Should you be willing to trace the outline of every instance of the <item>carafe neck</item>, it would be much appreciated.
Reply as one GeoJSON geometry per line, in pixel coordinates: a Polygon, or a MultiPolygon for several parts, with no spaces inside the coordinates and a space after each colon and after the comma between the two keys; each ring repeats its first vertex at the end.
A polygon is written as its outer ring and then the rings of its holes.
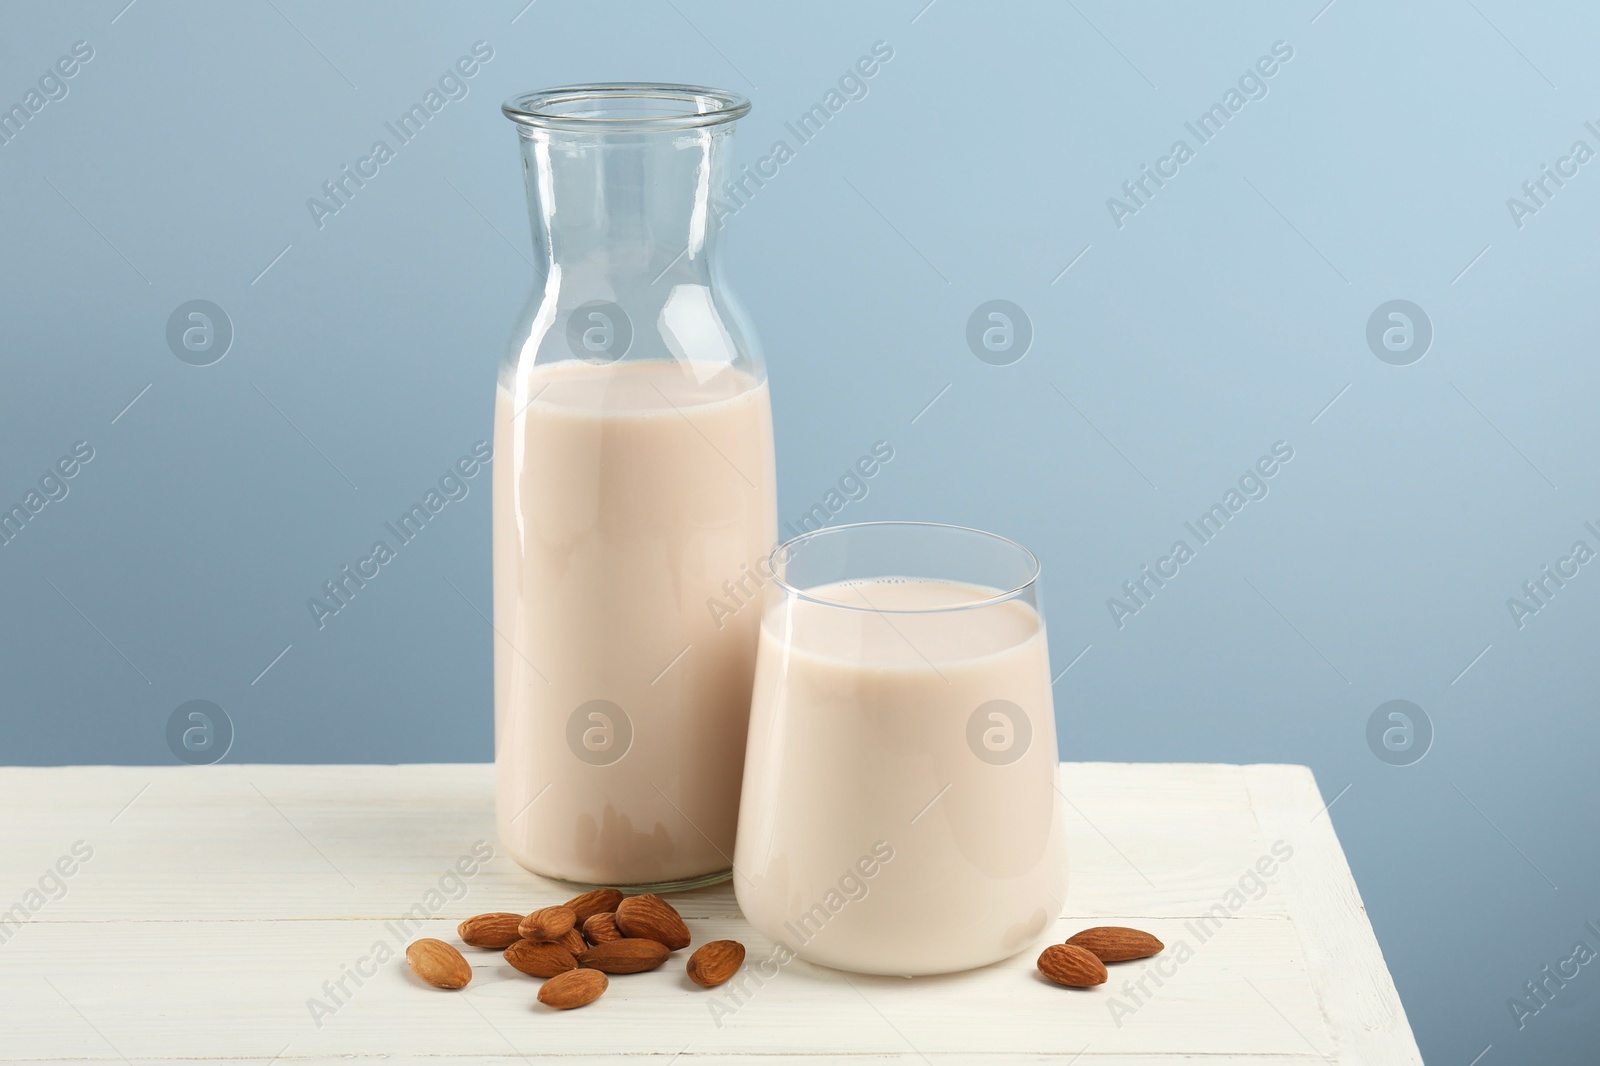
{"type": "Polygon", "coordinates": [[[729,177],[733,123],[749,106],[739,97],[691,87],[649,86],[584,86],[549,91],[507,103],[505,112],[518,122],[536,259],[549,280],[562,285],[585,278],[604,287],[713,280],[718,231],[716,192],[729,177]]]}

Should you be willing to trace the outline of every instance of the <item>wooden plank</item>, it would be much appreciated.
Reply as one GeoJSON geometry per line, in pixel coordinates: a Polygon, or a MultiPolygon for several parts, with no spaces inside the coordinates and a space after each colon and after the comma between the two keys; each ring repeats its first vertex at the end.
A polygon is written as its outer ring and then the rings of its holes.
{"type": "MultiPolygon", "coordinates": [[[[183,1053],[227,1057],[278,1053],[282,1048],[329,1058],[402,1047],[415,1055],[503,1055],[508,1038],[523,1054],[643,1053],[688,1048],[700,1054],[986,1052],[1006,1054],[1075,1053],[1087,1045],[1121,1052],[1298,1053],[1307,1050],[1275,1011],[1241,983],[1240,972],[1252,975],[1297,1028],[1327,1042],[1318,1000],[1300,959],[1293,924],[1281,919],[1234,919],[1126,1020],[1111,1017],[1109,990],[1075,991],[1048,985],[1032,971],[1033,953],[968,974],[911,980],[847,975],[797,961],[771,970],[771,980],[747,982],[742,993],[699,989],[683,973],[683,953],[657,972],[615,978],[607,996],[580,1012],[560,1014],[535,1006],[536,981],[513,970],[494,952],[472,952],[475,977],[467,996],[425,988],[398,957],[414,934],[454,939],[453,922],[435,922],[406,935],[373,921],[49,923],[8,944],[0,961],[0,992],[8,1013],[27,1021],[7,1038],[0,1055],[25,1059],[116,1052],[134,1059],[183,1053]],[[347,996],[332,988],[380,943],[397,956],[360,984],[346,979],[347,996]]],[[[768,958],[774,946],[734,918],[695,921],[696,940],[739,937],[755,960],[768,958]]],[[[1148,922],[1156,936],[1177,940],[1181,922],[1148,922]]],[[[1064,919],[1056,931],[1060,940],[1085,923],[1064,919]]],[[[1129,967],[1117,968],[1116,983],[1136,977],[1129,967]]]]}
{"type": "Polygon", "coordinates": [[[478,841],[493,842],[489,766],[0,769],[0,818],[8,837],[0,856],[0,908],[12,905],[79,839],[95,853],[0,949],[0,1002],[7,1021],[0,1061],[233,1059],[325,1062],[386,1055],[389,1062],[457,1057],[486,1062],[589,1055],[667,1061],[680,1052],[727,1062],[869,1057],[884,1061],[1036,1062],[1155,1062],[1202,1054],[1206,1063],[1421,1062],[1309,771],[1299,767],[1070,764],[1062,772],[1073,870],[1067,913],[1056,925],[1055,940],[1092,923],[1136,924],[1165,939],[1169,951],[1159,960],[1116,966],[1105,988],[1072,992],[1044,983],[1033,970],[1034,951],[969,974],[910,980],[847,975],[796,961],[757,981],[772,946],[742,921],[727,884],[675,897],[698,942],[730,936],[749,946],[744,994],[699,989],[685,979],[680,955],[660,972],[616,978],[608,995],[584,1010],[560,1015],[534,1005],[536,982],[509,969],[495,953],[471,953],[476,979],[464,995],[421,987],[397,955],[418,934],[452,939],[458,918],[487,909],[523,910],[570,895],[496,855],[468,878],[440,880],[478,841]],[[380,943],[396,955],[359,984],[346,975],[380,943]],[[439,919],[411,930],[394,921],[436,903],[439,919]],[[1264,875],[1260,863],[1279,839],[1294,852],[1264,875]]]}
{"type": "MultiPolygon", "coordinates": [[[[289,912],[301,917],[390,917],[403,911],[478,841],[494,842],[490,766],[220,766],[200,768],[0,768],[0,818],[7,827],[7,847],[0,857],[0,875],[19,886],[36,878],[76,840],[86,840],[96,855],[65,900],[44,910],[42,920],[273,918],[289,912]],[[170,871],[184,869],[188,891],[173,894],[170,871]],[[269,893],[256,884],[266,869],[277,877],[269,893]]],[[[1135,764],[1069,764],[1064,770],[1073,900],[1085,916],[1136,912],[1153,916],[1190,916],[1210,905],[1254,858],[1259,827],[1238,767],[1135,764]]],[[[516,910],[560,889],[501,858],[472,881],[472,900],[516,910]]],[[[689,894],[687,907],[736,916],[730,893],[689,894]]],[[[1251,913],[1286,915],[1275,889],[1251,913]]]]}
{"type": "Polygon", "coordinates": [[[1342,1061],[1378,1065],[1423,1062],[1350,870],[1310,769],[1302,767],[1245,766],[1252,799],[1265,837],[1295,841],[1296,857],[1282,869],[1296,928],[1304,947],[1307,968],[1342,1061]],[[1304,812],[1313,807],[1318,811],[1307,819],[1304,812]]]}

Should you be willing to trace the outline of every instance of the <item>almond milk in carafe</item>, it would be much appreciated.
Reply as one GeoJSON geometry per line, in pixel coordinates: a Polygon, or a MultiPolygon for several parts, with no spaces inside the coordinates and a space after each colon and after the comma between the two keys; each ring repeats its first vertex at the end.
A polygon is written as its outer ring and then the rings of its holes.
{"type": "Polygon", "coordinates": [[[520,133],[539,278],[500,369],[495,408],[493,534],[497,823],[503,845],[521,864],[539,874],[577,883],[675,888],[721,879],[731,866],[761,605],[738,606],[725,590],[764,559],[777,539],[770,399],[757,343],[720,280],[714,256],[719,227],[713,194],[727,178],[733,124],[750,106],[734,93],[689,86],[620,84],[551,89],[514,98],[503,107],[520,133]]]}

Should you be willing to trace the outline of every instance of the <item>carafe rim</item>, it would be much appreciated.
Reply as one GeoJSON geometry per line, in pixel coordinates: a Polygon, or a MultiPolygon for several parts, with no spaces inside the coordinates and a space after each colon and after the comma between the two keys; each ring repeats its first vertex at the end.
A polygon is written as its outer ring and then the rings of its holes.
{"type": "Polygon", "coordinates": [[[746,96],[730,90],[690,84],[661,82],[607,82],[564,85],[520,93],[501,104],[504,115],[521,126],[535,129],[598,132],[678,131],[727,124],[748,114],[752,105],[746,96]]]}

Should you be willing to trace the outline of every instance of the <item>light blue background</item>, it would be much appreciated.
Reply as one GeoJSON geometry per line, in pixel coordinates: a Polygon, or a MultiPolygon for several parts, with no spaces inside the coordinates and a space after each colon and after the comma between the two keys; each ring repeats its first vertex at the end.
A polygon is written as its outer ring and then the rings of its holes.
{"type": "Polygon", "coordinates": [[[1594,293],[1600,162],[1592,162],[1519,230],[1505,202],[1600,120],[1599,12],[1574,2],[1531,11],[1508,0],[1203,5],[901,3],[744,6],[703,0],[415,5],[113,1],[7,6],[0,14],[0,104],[9,107],[79,39],[96,55],[0,154],[0,503],[13,504],[80,438],[96,457],[0,556],[0,763],[170,763],[165,721],[187,699],[215,700],[238,728],[230,762],[485,760],[491,752],[487,475],[319,633],[304,603],[489,431],[495,363],[532,276],[516,140],[497,105],[514,91],[574,81],[664,79],[728,85],[755,100],[738,151],[752,162],[880,39],[895,56],[732,222],[726,266],[764,339],[775,397],[782,519],[796,518],[880,438],[897,454],[840,520],[917,516],[1011,534],[1040,554],[1056,671],[1058,714],[1066,759],[1305,762],[1315,769],[1426,1058],[1441,1063],[1589,1062],[1600,1042],[1600,973],[1587,969],[1519,1033],[1506,1003],[1600,919],[1595,706],[1600,567],[1586,567],[1519,631],[1505,601],[1600,519],[1594,293]],[[426,130],[319,231],[304,204],[480,39],[495,56],[426,130]],[[1295,456],[1229,527],[1120,631],[1105,604],[1280,439],[1295,456]],[[1105,203],[1281,39],[1295,54],[1214,140],[1120,230],[1105,203]],[[221,304],[237,330],[231,353],[209,368],[180,363],[163,339],[168,314],[195,297],[221,304]],[[1437,333],[1426,358],[1402,368],[1379,361],[1363,339],[1370,312],[1395,297],[1423,306],[1437,333]],[[1037,336],[1015,366],[987,366],[966,349],[967,315],[996,297],[1024,307],[1037,336]],[[1368,715],[1396,697],[1420,704],[1438,734],[1421,763],[1390,767],[1367,748],[1368,715]]]}

